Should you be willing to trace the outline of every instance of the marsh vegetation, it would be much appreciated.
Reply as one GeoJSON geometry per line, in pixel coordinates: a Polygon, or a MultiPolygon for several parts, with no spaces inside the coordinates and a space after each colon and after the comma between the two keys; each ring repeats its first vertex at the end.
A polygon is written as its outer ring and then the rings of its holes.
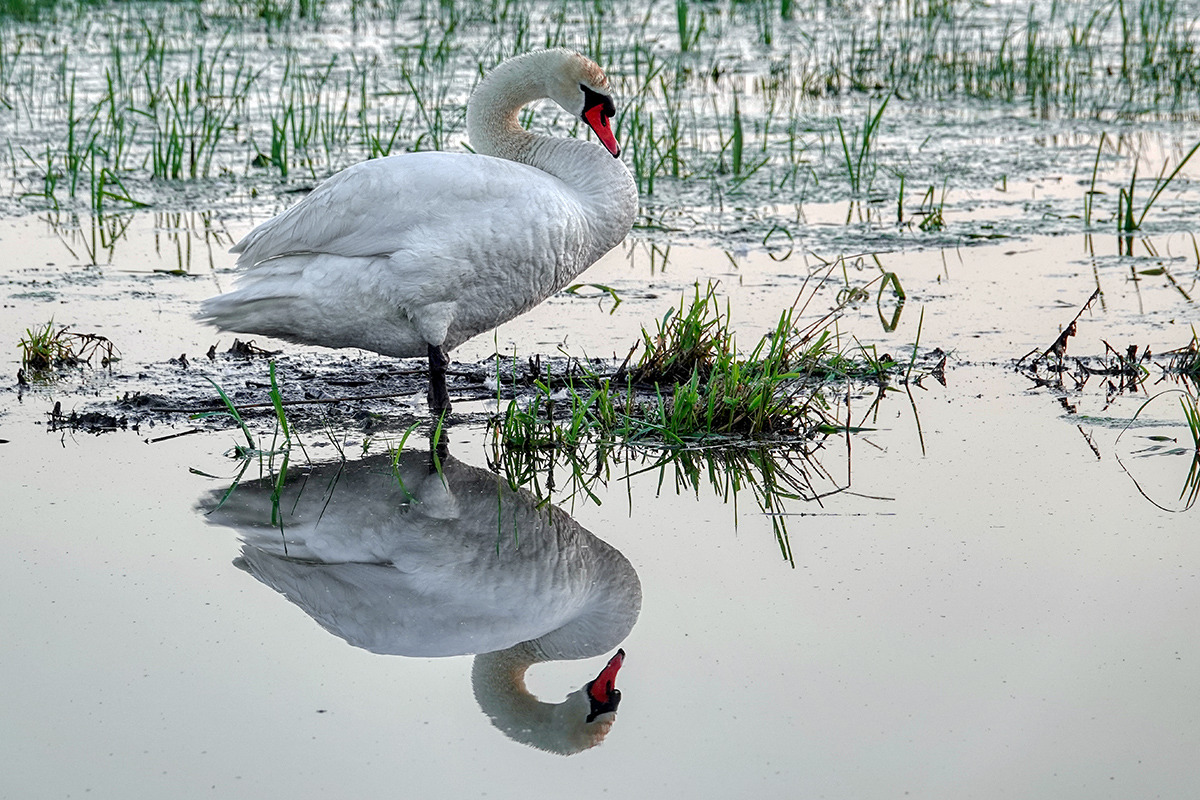
{"type": "MultiPolygon", "coordinates": [[[[639,236],[663,241],[715,236],[751,245],[786,236],[816,249],[944,245],[972,239],[1103,228],[1164,233],[1186,224],[1190,192],[1178,174],[1198,144],[1189,124],[1200,114],[1200,61],[1194,7],[1184,0],[1063,4],[892,2],[862,7],[768,0],[636,4],[615,0],[578,4],[525,0],[510,2],[215,2],[203,3],[11,3],[0,14],[0,126],[8,143],[0,155],[7,210],[110,215],[144,207],[191,212],[198,205],[232,214],[281,201],[351,163],[392,153],[464,147],[465,101],[482,72],[505,57],[535,47],[574,46],[608,67],[623,101],[615,127],[644,198],[639,236]],[[854,202],[850,226],[815,226],[829,203],[854,202]],[[1018,189],[1032,182],[1042,189],[1022,215],[1009,210],[1028,201],[1018,189]]],[[[559,115],[528,115],[530,123],[576,134],[578,125],[559,115]]]]}

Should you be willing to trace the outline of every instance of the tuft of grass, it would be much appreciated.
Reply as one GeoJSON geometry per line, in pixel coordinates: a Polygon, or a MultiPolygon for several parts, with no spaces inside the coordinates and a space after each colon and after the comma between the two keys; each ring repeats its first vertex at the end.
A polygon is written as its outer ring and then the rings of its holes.
{"type": "Polygon", "coordinates": [[[246,441],[245,447],[239,446],[232,452],[235,458],[245,458],[257,456],[270,457],[286,455],[292,444],[299,441],[295,435],[292,427],[286,416],[285,405],[279,386],[275,361],[268,361],[269,379],[269,387],[268,395],[274,415],[276,425],[275,432],[271,446],[265,449],[260,448],[245,418],[227,392],[211,377],[205,377],[218,393],[221,408],[218,410],[201,412],[191,415],[190,419],[202,419],[218,417],[227,417],[233,420],[242,433],[246,441]]]}
{"type": "Polygon", "coordinates": [[[698,19],[692,19],[688,0],[676,0],[676,29],[678,36],[679,53],[686,53],[697,48],[700,37],[705,30],[705,13],[701,11],[698,19]]]}
{"type": "Polygon", "coordinates": [[[631,383],[672,383],[688,379],[694,373],[702,373],[705,378],[722,350],[726,351],[734,344],[728,327],[729,311],[727,304],[723,312],[716,296],[716,284],[710,282],[702,295],[698,282],[694,288],[694,295],[689,303],[686,297],[681,298],[678,309],[670,308],[656,324],[656,332],[652,335],[642,328],[643,354],[637,365],[628,375],[631,383]]]}
{"type": "Polygon", "coordinates": [[[884,385],[897,361],[857,342],[846,345],[833,329],[843,307],[858,294],[844,294],[843,305],[804,325],[800,318],[815,293],[802,291],[793,305],[782,311],[776,324],[747,354],[737,349],[728,311],[717,299],[715,283],[701,291],[699,284],[657,323],[654,335],[642,329],[643,355],[632,368],[622,365],[612,376],[598,374],[591,366],[581,364],[579,372],[557,377],[548,370],[534,381],[531,397],[512,401],[492,419],[491,437],[498,461],[502,450],[534,451],[577,447],[599,440],[617,443],[655,441],[681,447],[713,437],[734,437],[744,440],[783,436],[800,440],[819,431],[845,430],[826,416],[823,389],[831,383],[853,379],[872,379],[884,385]]]}
{"type": "Polygon", "coordinates": [[[1169,372],[1189,378],[1196,382],[1200,383],[1200,337],[1193,326],[1191,343],[1185,346],[1166,354],[1171,357],[1167,368],[1169,372]]]}
{"type": "Polygon", "coordinates": [[[119,352],[110,340],[98,334],[83,334],[70,331],[69,326],[56,327],[51,320],[43,325],[26,329],[25,334],[18,342],[22,357],[22,368],[37,373],[45,373],[54,368],[90,363],[93,356],[98,353],[102,354],[101,363],[105,367],[119,358],[119,352]]]}
{"type": "Polygon", "coordinates": [[[944,210],[946,192],[944,186],[940,198],[935,201],[934,196],[935,188],[931,185],[923,197],[916,215],[920,217],[920,221],[916,227],[924,233],[940,231],[945,229],[944,210]]]}
{"type": "Polygon", "coordinates": [[[862,128],[853,130],[849,142],[840,117],[835,120],[842,148],[847,175],[852,193],[856,195],[863,191],[869,191],[875,171],[872,159],[872,151],[877,142],[881,119],[891,97],[889,93],[874,114],[869,106],[862,128]]]}
{"type": "Polygon", "coordinates": [[[55,366],[74,362],[74,354],[70,341],[64,335],[66,328],[55,328],[52,320],[41,327],[27,328],[24,337],[18,342],[22,355],[22,367],[37,372],[45,372],[55,366]]]}
{"type": "Polygon", "coordinates": [[[261,449],[244,416],[225,390],[210,377],[206,378],[217,391],[222,406],[221,410],[202,412],[191,415],[191,419],[227,417],[234,421],[246,440],[246,445],[237,445],[228,455],[240,461],[241,465],[236,477],[213,511],[220,508],[237,487],[251,463],[257,458],[262,469],[272,476],[273,483],[271,524],[283,530],[282,516],[279,512],[279,503],[286,481],[293,443],[302,445],[286,416],[282,394],[279,386],[275,362],[269,361],[269,388],[268,394],[274,414],[275,427],[270,447],[261,449]]]}

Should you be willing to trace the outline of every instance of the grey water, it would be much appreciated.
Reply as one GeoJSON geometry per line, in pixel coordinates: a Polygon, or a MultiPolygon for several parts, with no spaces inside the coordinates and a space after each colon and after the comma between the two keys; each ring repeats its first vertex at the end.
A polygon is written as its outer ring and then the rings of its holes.
{"type": "MultiPolygon", "coordinates": [[[[104,68],[147,48],[145,31],[125,6],[64,6],[40,24],[5,21],[0,55],[5,217],[0,222],[1,497],[0,624],[0,796],[15,797],[217,797],[432,796],[895,797],[1184,797],[1200,780],[1199,547],[1190,493],[1193,451],[1178,399],[1197,388],[1163,373],[1161,355],[1193,341],[1200,265],[1195,236],[1196,163],[1170,183],[1136,234],[1117,236],[1118,199],[1138,169],[1137,199],[1194,144],[1194,95],[1152,103],[1156,76],[1123,93],[1119,10],[1110,4],[1030,9],[1005,3],[903,16],[900,7],[800,5],[788,23],[771,4],[685,4],[701,38],[681,54],[676,5],[654,4],[647,22],[619,3],[576,12],[517,2],[506,18],[477,4],[376,8],[329,2],[319,22],[293,14],[282,26],[231,2],[202,19],[184,6],[146,4],[147,30],[166,32],[163,85],[171,86],[203,56],[228,72],[261,56],[263,72],[233,112],[206,178],[163,180],[149,174],[155,125],[140,111],[117,189],[150,209],[107,197],[93,214],[84,169],[74,197],[67,190],[68,87],[74,75],[77,109],[106,108],[104,68]],[[842,312],[835,334],[906,362],[916,345],[922,367],[946,355],[945,382],[854,386],[830,400],[854,430],[767,451],[617,454],[578,486],[567,464],[518,489],[499,476],[487,435],[492,401],[465,403],[435,465],[427,428],[411,434],[394,471],[389,453],[423,412],[421,394],[376,402],[307,427],[276,508],[271,470],[253,465],[237,488],[239,430],[180,414],[136,416],[117,400],[220,382],[265,394],[266,365],[205,356],[230,341],[191,319],[195,305],[233,280],[231,244],[326,173],[368,156],[360,132],[293,156],[287,177],[260,162],[291,86],[313,107],[354,106],[366,79],[368,122],[402,119],[397,148],[460,147],[460,110],[480,62],[556,39],[604,55],[630,106],[662,123],[678,110],[686,165],[679,178],[660,168],[633,236],[580,279],[600,286],[562,294],[454,353],[462,365],[501,355],[620,358],[696,284],[715,279],[743,346],[768,332],[807,281],[835,266],[809,311],[823,315],[845,290],[868,288],[842,312]],[[916,45],[962,67],[1038,30],[1047,53],[1064,57],[1070,33],[1092,35],[1096,81],[1075,90],[1052,78],[1053,97],[990,98],[914,82],[891,93],[857,193],[850,189],[838,124],[852,134],[890,91],[862,80],[887,52],[855,56],[852,46],[877,22],[897,48],[916,45]],[[524,694],[480,689],[512,650],[538,652],[525,686],[539,701],[558,704],[600,676],[620,648],[617,719],[597,746],[563,757],[553,728],[505,715],[524,694]],[[18,339],[47,320],[111,338],[122,359],[20,386],[18,339]],[[1132,391],[1072,365],[1133,346],[1160,356],[1132,391]],[[1021,356],[1048,348],[1079,313],[1062,382],[1016,367],[1021,356]],[[107,434],[58,427],[54,407],[129,417],[107,434]],[[732,174],[731,108],[736,91],[745,131],[743,175],[732,174]],[[447,109],[441,129],[417,109],[418,96],[447,109]],[[883,271],[897,275],[907,299],[877,289],[883,271]],[[794,480],[768,486],[762,463],[794,480]],[[324,89],[304,82],[332,62],[324,89]],[[603,606],[606,625],[579,622],[603,606]],[[920,225],[939,206],[945,226],[920,225]]],[[[386,360],[259,341],[274,350],[284,389],[303,392],[306,373],[376,371],[386,360]]],[[[1166,41],[1185,41],[1193,5],[1181,2],[1162,21],[1166,41]]],[[[631,118],[624,123],[627,152],[655,152],[631,118]]],[[[567,134],[569,122],[539,112],[534,123],[567,134]]],[[[120,100],[150,102],[132,81],[120,100]]],[[[253,433],[270,442],[271,424],[257,418],[253,433]]]]}

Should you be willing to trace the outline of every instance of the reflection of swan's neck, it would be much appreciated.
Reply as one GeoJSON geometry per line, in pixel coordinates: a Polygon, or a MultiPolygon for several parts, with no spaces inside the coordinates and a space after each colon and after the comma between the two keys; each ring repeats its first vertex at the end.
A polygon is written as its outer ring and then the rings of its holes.
{"type": "Polygon", "coordinates": [[[531,665],[548,660],[534,642],[524,642],[505,650],[477,655],[472,668],[472,681],[475,696],[482,710],[504,734],[518,742],[560,754],[572,754],[599,744],[610,730],[615,720],[615,711],[603,714],[586,723],[590,704],[583,688],[573,691],[563,702],[556,704],[540,701],[527,690],[524,675],[531,665]]]}

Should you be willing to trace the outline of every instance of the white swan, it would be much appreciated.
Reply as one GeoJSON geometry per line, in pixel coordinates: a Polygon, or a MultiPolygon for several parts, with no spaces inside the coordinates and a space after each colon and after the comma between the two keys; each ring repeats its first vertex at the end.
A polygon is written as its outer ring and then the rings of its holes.
{"type": "MultiPolygon", "coordinates": [[[[241,484],[207,519],[237,530],[245,542],[238,565],[297,605],[327,630],[354,646],[376,653],[428,657],[476,653],[471,679],[478,704],[494,725],[514,740],[552,752],[570,754],[599,744],[612,728],[621,694],[614,686],[625,652],[613,656],[597,677],[556,704],[540,701],[527,690],[524,675],[531,665],[545,661],[588,658],[609,652],[629,634],[640,612],[641,588],[635,570],[622,554],[586,530],[560,509],[542,505],[526,490],[511,490],[501,477],[444,455],[441,474],[431,469],[429,454],[407,451],[393,473],[388,459],[370,459],[343,467],[321,467],[304,477],[292,476],[279,500],[286,542],[272,521],[272,481],[241,484]]],[[[215,490],[200,507],[217,507],[224,493],[215,490]]]]}
{"type": "Polygon", "coordinates": [[[366,161],[334,175],[294,206],[256,228],[233,248],[244,271],[235,291],[206,300],[198,316],[222,329],[332,347],[356,347],[395,357],[428,357],[430,410],[438,414],[451,408],[445,385],[446,353],[466,340],[528,310],[558,290],[620,242],[630,230],[637,208],[637,192],[608,123],[615,111],[607,77],[595,63],[574,52],[559,49],[533,52],[501,62],[474,90],[467,107],[467,130],[475,154],[414,153],[366,161]],[[603,144],[533,134],[520,127],[517,114],[525,104],[548,97],[587,124],[603,144]]]}

